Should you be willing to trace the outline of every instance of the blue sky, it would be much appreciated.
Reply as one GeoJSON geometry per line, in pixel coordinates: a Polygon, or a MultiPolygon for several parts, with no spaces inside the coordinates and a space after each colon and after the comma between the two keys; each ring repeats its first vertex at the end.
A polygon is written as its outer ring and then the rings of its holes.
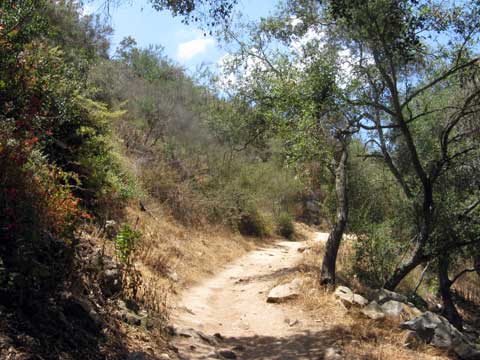
{"type": "MultiPolygon", "coordinates": [[[[194,25],[186,25],[182,23],[180,18],[174,18],[169,11],[157,12],[151,8],[147,0],[140,0],[132,1],[133,5],[125,5],[111,11],[111,23],[115,31],[112,39],[112,48],[115,49],[118,43],[125,37],[130,35],[135,38],[140,46],[145,47],[151,44],[158,44],[163,46],[167,56],[186,68],[192,74],[200,64],[215,65],[225,53],[217,45],[216,41],[212,37],[206,36],[194,25]]],[[[235,8],[251,19],[257,19],[274,10],[277,0],[240,0],[235,8]]],[[[101,0],[97,0],[87,5],[86,11],[90,12],[98,10],[101,0]]]]}

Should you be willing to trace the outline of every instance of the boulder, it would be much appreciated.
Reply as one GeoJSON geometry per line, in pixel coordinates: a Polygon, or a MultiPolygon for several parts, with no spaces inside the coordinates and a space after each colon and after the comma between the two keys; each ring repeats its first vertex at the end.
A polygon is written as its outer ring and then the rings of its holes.
{"type": "Polygon", "coordinates": [[[428,343],[432,340],[436,328],[441,322],[439,316],[431,312],[426,312],[418,317],[406,322],[402,323],[401,326],[402,328],[414,331],[419,335],[421,339],[428,343]]]}
{"type": "Polygon", "coordinates": [[[458,330],[445,318],[431,312],[426,312],[418,317],[409,321],[402,323],[401,327],[410,330],[415,331],[422,340],[436,347],[450,350],[456,353],[461,359],[468,360],[480,359],[480,349],[471,343],[467,337],[458,330]]]}
{"type": "Polygon", "coordinates": [[[267,297],[267,303],[278,303],[297,298],[300,294],[302,282],[300,279],[295,279],[289,283],[277,286],[272,289],[269,293],[267,297]]]}
{"type": "Polygon", "coordinates": [[[392,300],[403,303],[407,303],[408,301],[407,297],[405,296],[392,291],[387,290],[382,288],[382,289],[375,290],[373,294],[374,300],[380,305],[389,301],[392,300]]]}
{"type": "Polygon", "coordinates": [[[334,296],[345,302],[349,304],[354,304],[362,306],[364,306],[368,304],[368,300],[366,299],[362,296],[358,294],[352,293],[354,292],[347,287],[343,286],[338,286],[334,293],[334,296]]]}
{"type": "Polygon", "coordinates": [[[386,317],[392,319],[411,319],[416,317],[422,314],[419,310],[412,306],[394,300],[390,300],[380,305],[376,301],[372,301],[362,312],[363,314],[372,319],[377,320],[382,319],[386,317]]]}
{"type": "Polygon", "coordinates": [[[354,294],[352,290],[345,286],[338,286],[333,294],[335,297],[347,302],[348,303],[352,303],[353,301],[353,296],[354,294]]]}
{"type": "Polygon", "coordinates": [[[382,310],[386,317],[395,318],[399,318],[403,313],[405,304],[402,303],[394,300],[389,300],[380,306],[382,310]]]}
{"type": "Polygon", "coordinates": [[[358,294],[354,294],[353,298],[353,302],[358,305],[362,306],[366,306],[368,304],[368,300],[362,296],[358,294]]]}
{"type": "Polygon", "coordinates": [[[374,320],[379,320],[385,318],[385,312],[384,314],[382,307],[375,301],[371,301],[367,306],[363,308],[361,312],[366,316],[374,320]]]}

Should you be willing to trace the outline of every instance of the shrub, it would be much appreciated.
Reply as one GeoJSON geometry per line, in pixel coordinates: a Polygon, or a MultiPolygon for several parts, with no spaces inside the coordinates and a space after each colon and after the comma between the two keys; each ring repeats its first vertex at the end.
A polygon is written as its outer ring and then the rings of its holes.
{"type": "Polygon", "coordinates": [[[288,239],[291,239],[295,232],[292,216],[288,213],[287,212],[283,212],[278,215],[276,219],[277,227],[277,233],[282,236],[288,239]]]}
{"type": "Polygon", "coordinates": [[[371,225],[368,233],[360,236],[354,246],[353,270],[360,280],[369,286],[378,287],[383,286],[389,275],[393,272],[404,249],[399,242],[395,241],[393,234],[392,225],[389,221],[381,224],[371,225]]]}
{"type": "Polygon", "coordinates": [[[259,213],[257,209],[252,207],[248,208],[240,215],[237,226],[239,231],[242,235],[261,237],[268,235],[269,231],[265,220],[263,216],[259,213]]]}
{"type": "Polygon", "coordinates": [[[0,207],[4,215],[0,218],[0,262],[1,266],[0,287],[0,299],[9,301],[10,296],[14,296],[17,303],[21,304],[25,300],[32,299],[53,289],[60,283],[68,273],[73,252],[74,238],[74,229],[81,219],[89,216],[78,207],[78,200],[69,189],[77,180],[74,176],[47,162],[46,158],[35,148],[36,141],[30,140],[28,146],[22,141],[16,140],[7,133],[0,132],[0,166],[4,174],[0,182],[0,207]],[[3,141],[5,135],[10,137],[9,141],[3,141]]]}
{"type": "Polygon", "coordinates": [[[131,228],[129,224],[124,224],[117,235],[115,239],[115,243],[117,252],[117,255],[121,261],[128,264],[130,261],[130,257],[135,248],[136,245],[141,238],[141,233],[138,231],[131,228]]]}

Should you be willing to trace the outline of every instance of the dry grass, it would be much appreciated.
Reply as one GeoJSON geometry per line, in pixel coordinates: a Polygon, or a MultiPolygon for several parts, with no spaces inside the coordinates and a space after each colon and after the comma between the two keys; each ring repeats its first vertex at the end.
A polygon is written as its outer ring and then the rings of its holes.
{"type": "Polygon", "coordinates": [[[137,248],[135,254],[135,266],[140,272],[143,280],[142,299],[147,304],[158,302],[172,303],[181,290],[213,274],[224,265],[238,258],[268,239],[263,240],[241,236],[219,226],[211,226],[200,229],[187,228],[159,208],[155,208],[155,203],[145,203],[148,212],[141,211],[135,206],[127,207],[127,218],[132,225],[137,223],[137,228],[142,234],[142,241],[137,248]]]}
{"type": "MultiPolygon", "coordinates": [[[[480,305],[480,277],[477,273],[471,272],[473,273],[467,273],[456,282],[453,287],[456,293],[460,295],[466,300],[475,304],[480,305]]],[[[474,267],[468,264],[468,268],[472,268],[474,267]]]]}
{"type": "MultiPolygon", "coordinates": [[[[123,337],[126,347],[131,351],[145,351],[150,354],[166,352],[166,343],[164,330],[169,318],[169,308],[176,300],[181,290],[211,275],[225,265],[270,239],[247,238],[219,226],[196,229],[189,228],[179,223],[160,206],[155,202],[146,202],[144,205],[147,211],[142,211],[136,203],[126,207],[124,213],[124,222],[142,233],[142,240],[135,248],[132,267],[124,275],[125,287],[123,297],[135,298],[142,308],[148,310],[154,325],[151,330],[127,325],[121,321],[112,318],[123,337]]],[[[116,257],[115,242],[109,238],[104,231],[92,225],[82,235],[95,247],[102,250],[104,254],[112,257],[116,257]]],[[[114,232],[109,237],[115,237],[114,232]]]]}
{"type": "MultiPolygon", "coordinates": [[[[339,348],[346,359],[375,359],[416,360],[449,359],[447,354],[427,345],[420,345],[414,349],[407,348],[402,344],[406,333],[400,329],[398,322],[388,321],[372,321],[361,314],[358,308],[346,308],[332,296],[331,290],[319,286],[318,273],[321,264],[324,248],[323,244],[310,242],[310,250],[305,251],[301,264],[305,270],[302,275],[304,280],[304,290],[299,302],[299,306],[303,307],[320,327],[331,332],[335,337],[332,341],[335,347],[339,348]]],[[[355,239],[346,239],[343,243],[338,256],[338,275],[339,281],[355,289],[360,292],[365,291],[360,283],[354,279],[348,278],[352,248],[351,243],[355,239]]],[[[302,229],[305,235],[311,237],[313,233],[310,229],[302,229]]]]}

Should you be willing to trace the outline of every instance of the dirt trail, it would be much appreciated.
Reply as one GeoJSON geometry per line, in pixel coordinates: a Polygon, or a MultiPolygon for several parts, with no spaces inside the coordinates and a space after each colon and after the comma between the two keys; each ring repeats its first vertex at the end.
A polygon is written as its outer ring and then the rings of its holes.
{"type": "MultiPolygon", "coordinates": [[[[282,241],[267,247],[253,251],[226,267],[214,277],[184,292],[181,300],[173,313],[173,323],[177,333],[174,343],[183,359],[237,358],[242,359],[322,359],[325,354],[328,334],[322,332],[318,323],[287,303],[283,304],[266,303],[267,294],[278,282],[279,277],[298,271],[297,265],[301,257],[299,249],[307,243],[282,241]],[[227,349],[233,352],[221,352],[227,349]]],[[[326,241],[328,234],[317,232],[315,241],[326,241]]]]}

